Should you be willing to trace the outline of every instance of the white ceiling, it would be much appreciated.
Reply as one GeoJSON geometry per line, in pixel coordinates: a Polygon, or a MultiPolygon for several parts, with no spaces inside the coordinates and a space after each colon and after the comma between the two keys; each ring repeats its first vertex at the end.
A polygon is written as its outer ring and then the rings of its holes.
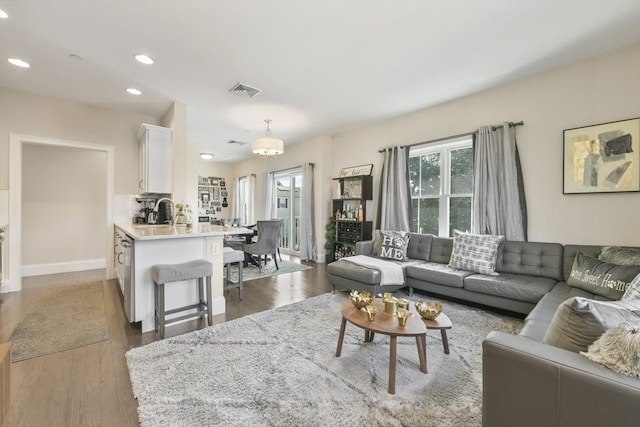
{"type": "Polygon", "coordinates": [[[608,51],[640,43],[640,0],[548,0],[334,1],[103,0],[0,0],[0,6],[10,17],[0,21],[0,86],[161,117],[175,100],[184,103],[188,110],[188,138],[198,144],[200,151],[214,152],[216,161],[236,161],[251,156],[249,141],[264,134],[264,118],[270,118],[273,135],[285,140],[285,147],[313,136],[344,131],[366,123],[410,112],[608,51]],[[238,81],[264,90],[252,99],[227,92],[238,81]],[[132,57],[138,51],[152,56],[156,62],[151,66],[140,65],[132,57]],[[18,57],[32,64],[28,71],[8,64],[7,57],[18,57]],[[127,87],[137,87],[144,93],[137,98],[124,92],[127,87]],[[249,142],[243,146],[226,144],[230,139],[249,142]],[[83,60],[70,59],[71,54],[79,55],[83,60]]]}

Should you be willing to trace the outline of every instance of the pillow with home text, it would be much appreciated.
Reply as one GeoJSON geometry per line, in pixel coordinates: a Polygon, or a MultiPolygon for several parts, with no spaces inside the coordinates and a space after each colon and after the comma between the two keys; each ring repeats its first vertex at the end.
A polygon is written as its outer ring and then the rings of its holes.
{"type": "Polygon", "coordinates": [[[403,231],[375,230],[373,240],[373,256],[400,261],[404,261],[407,260],[406,253],[409,240],[409,232],[403,231]]]}

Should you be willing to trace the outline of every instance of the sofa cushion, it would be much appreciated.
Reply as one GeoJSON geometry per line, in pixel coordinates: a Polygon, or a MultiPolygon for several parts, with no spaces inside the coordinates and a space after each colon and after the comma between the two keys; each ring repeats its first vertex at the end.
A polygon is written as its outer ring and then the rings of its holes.
{"type": "Polygon", "coordinates": [[[541,299],[527,316],[523,327],[519,334],[521,336],[534,340],[538,342],[542,342],[555,313],[560,305],[566,300],[565,296],[561,293],[550,292],[545,295],[541,299]]]}
{"type": "Polygon", "coordinates": [[[545,277],[561,281],[562,277],[563,245],[555,243],[521,242],[519,241],[504,241],[502,245],[501,255],[498,263],[496,267],[496,271],[501,272],[527,275],[545,277]]]}
{"type": "Polygon", "coordinates": [[[593,361],[603,365],[617,372],[637,378],[640,378],[640,323],[626,323],[618,326],[607,331],[589,347],[587,352],[580,353],[593,361]]]}
{"type": "Polygon", "coordinates": [[[496,264],[500,245],[504,240],[504,236],[486,235],[482,235],[456,232],[454,238],[453,249],[449,263],[449,267],[485,274],[495,274],[496,264]]]}
{"type": "Polygon", "coordinates": [[[439,263],[448,264],[450,260],[451,255],[453,248],[453,238],[445,237],[433,236],[432,241],[430,252],[428,260],[432,262],[439,263]]]}
{"type": "Polygon", "coordinates": [[[409,240],[409,234],[405,231],[375,230],[373,238],[373,256],[390,259],[398,261],[403,261],[407,259],[406,253],[409,240]]]}
{"type": "Polygon", "coordinates": [[[606,246],[608,247],[603,247],[598,259],[605,262],[620,265],[640,265],[640,248],[634,248],[614,246],[606,246]]]}
{"type": "Polygon", "coordinates": [[[379,271],[374,269],[361,266],[341,260],[331,263],[327,267],[328,274],[349,279],[355,281],[370,285],[379,285],[381,276],[379,271]]]}
{"type": "Polygon", "coordinates": [[[555,280],[547,278],[505,273],[501,273],[497,276],[476,274],[468,276],[464,280],[464,289],[469,291],[492,295],[520,301],[536,303],[547,293],[551,290],[556,283],[555,280]]]}
{"type": "Polygon", "coordinates": [[[610,264],[584,254],[578,253],[575,258],[571,273],[567,283],[570,286],[574,286],[605,297],[613,299],[620,299],[633,279],[640,273],[640,266],[610,264]]]}
{"type": "Polygon", "coordinates": [[[409,237],[410,235],[409,242],[407,248],[407,257],[413,259],[417,259],[427,261],[429,261],[431,251],[432,243],[434,236],[430,234],[409,233],[409,237]]]}
{"type": "Polygon", "coordinates": [[[592,300],[580,297],[574,297],[565,301],[559,306],[543,339],[543,343],[575,352],[586,351],[588,347],[607,330],[629,321],[640,321],[640,300],[622,301],[608,301],[608,302],[592,300]]]}
{"type": "Polygon", "coordinates": [[[436,283],[440,285],[444,285],[461,288],[463,287],[464,279],[475,273],[463,270],[452,269],[448,265],[438,263],[428,262],[423,264],[407,266],[405,270],[405,276],[428,282],[436,283]]]}
{"type": "Polygon", "coordinates": [[[627,289],[621,298],[621,300],[640,300],[640,274],[638,274],[632,281],[627,289]]]}

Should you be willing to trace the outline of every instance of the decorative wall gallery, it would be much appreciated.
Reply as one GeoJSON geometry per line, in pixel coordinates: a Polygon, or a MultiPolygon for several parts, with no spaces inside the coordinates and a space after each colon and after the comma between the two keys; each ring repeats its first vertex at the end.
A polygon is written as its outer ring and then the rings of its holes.
{"type": "Polygon", "coordinates": [[[225,179],[218,177],[208,177],[198,176],[198,216],[208,216],[213,217],[221,213],[223,209],[228,207],[228,194],[225,179]]]}

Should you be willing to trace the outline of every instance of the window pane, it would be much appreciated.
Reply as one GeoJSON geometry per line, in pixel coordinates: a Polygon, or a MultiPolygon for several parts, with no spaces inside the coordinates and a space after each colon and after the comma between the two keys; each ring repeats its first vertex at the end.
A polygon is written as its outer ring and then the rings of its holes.
{"type": "Polygon", "coordinates": [[[418,233],[419,231],[418,227],[419,221],[419,199],[412,199],[411,204],[412,202],[412,218],[411,231],[414,232],[418,233]]]}
{"type": "Polygon", "coordinates": [[[429,195],[440,195],[440,153],[432,153],[424,156],[420,156],[421,168],[421,181],[420,183],[422,196],[429,195]]]}
{"type": "MultiPolygon", "coordinates": [[[[420,193],[420,188],[419,184],[420,176],[420,156],[416,156],[414,157],[410,157],[409,162],[409,170],[410,180],[411,196],[418,196],[420,193]]],[[[414,212],[417,212],[417,204],[414,210],[414,212]]]]}
{"type": "Polygon", "coordinates": [[[469,148],[462,149],[451,151],[451,194],[472,193],[473,189],[473,165],[472,148],[469,148]]]}
{"type": "Polygon", "coordinates": [[[419,232],[424,233],[438,235],[439,231],[439,200],[435,198],[419,199],[419,232]]]}
{"type": "Polygon", "coordinates": [[[453,236],[453,230],[456,229],[462,231],[471,232],[471,197],[452,197],[450,200],[450,208],[449,237],[453,236]]]}

